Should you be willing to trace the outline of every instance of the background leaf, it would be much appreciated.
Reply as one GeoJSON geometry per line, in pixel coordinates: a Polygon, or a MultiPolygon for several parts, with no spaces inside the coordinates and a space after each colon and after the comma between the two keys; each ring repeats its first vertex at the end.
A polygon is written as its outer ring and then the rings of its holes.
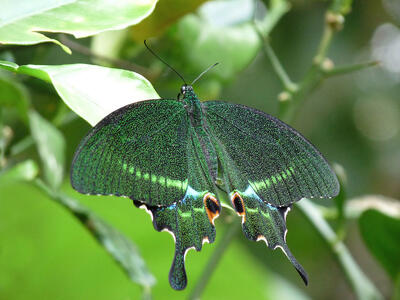
{"type": "Polygon", "coordinates": [[[0,44],[7,44],[30,45],[45,42],[53,42],[62,46],[65,51],[70,52],[68,48],[60,43],[56,40],[47,37],[39,32],[62,32],[71,34],[78,38],[86,37],[103,31],[110,30],[122,29],[138,23],[149,15],[154,10],[157,0],[135,0],[121,1],[117,2],[104,0],[65,0],[57,1],[51,0],[37,1],[29,1],[29,5],[16,5],[11,0],[1,4],[2,7],[0,17],[0,44]]]}
{"type": "Polygon", "coordinates": [[[155,278],[149,271],[136,246],[127,238],[90,210],[82,205],[76,200],[62,193],[51,191],[42,181],[36,181],[36,185],[50,197],[62,205],[68,210],[75,215],[82,224],[105,249],[122,267],[132,281],[137,283],[144,287],[146,292],[148,292],[151,286],[155,284],[155,278]]]}
{"type": "Polygon", "coordinates": [[[390,217],[375,210],[367,210],[360,216],[359,223],[360,231],[365,243],[371,252],[394,280],[398,279],[400,275],[400,219],[390,217]]]}
{"type": "Polygon", "coordinates": [[[65,160],[65,141],[63,136],[56,127],[55,127],[35,111],[31,111],[29,114],[30,124],[32,135],[37,147],[40,156],[43,163],[44,175],[46,181],[50,186],[54,190],[58,189],[62,182],[64,174],[65,160]]]}
{"type": "Polygon", "coordinates": [[[0,61],[0,67],[20,73],[29,75],[52,83],[60,96],[71,109],[93,126],[111,112],[123,106],[137,101],[149,99],[157,99],[159,97],[149,82],[142,76],[134,72],[91,65],[80,64],[53,66],[28,65],[19,67],[9,62],[4,62],[0,61]]]}
{"type": "Polygon", "coordinates": [[[24,86],[15,80],[15,78],[8,76],[2,71],[0,74],[0,105],[3,109],[7,107],[15,108],[18,113],[20,118],[28,125],[28,109],[30,101],[28,94],[24,86]]]}
{"type": "Polygon", "coordinates": [[[0,185],[3,184],[3,185],[8,183],[11,181],[31,181],[35,179],[38,174],[39,170],[37,164],[32,160],[26,160],[26,161],[18,163],[10,168],[0,172],[0,185]]]}

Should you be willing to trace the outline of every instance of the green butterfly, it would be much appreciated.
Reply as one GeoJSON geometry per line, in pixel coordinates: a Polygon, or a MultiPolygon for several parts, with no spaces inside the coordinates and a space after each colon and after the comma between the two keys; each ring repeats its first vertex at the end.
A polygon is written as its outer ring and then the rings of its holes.
{"type": "Polygon", "coordinates": [[[281,121],[263,112],[246,106],[219,101],[200,102],[191,85],[184,84],[177,99],[148,100],[128,105],[117,110],[107,116],[94,127],[81,142],[75,154],[71,171],[72,186],[79,192],[87,194],[124,196],[132,199],[135,205],[150,211],[155,230],[171,232],[176,244],[175,255],[169,275],[170,286],[178,290],[186,288],[187,280],[184,263],[187,251],[192,248],[200,251],[204,242],[213,243],[216,237],[214,222],[221,212],[222,208],[216,190],[221,189],[228,193],[232,207],[242,219],[243,232],[248,239],[256,241],[262,240],[272,249],[281,248],[307,285],[307,274],[290,251],[285,240],[287,232],[285,218],[292,204],[302,198],[328,198],[336,196],[339,191],[338,181],[327,162],[318,150],[299,133],[281,121]]]}

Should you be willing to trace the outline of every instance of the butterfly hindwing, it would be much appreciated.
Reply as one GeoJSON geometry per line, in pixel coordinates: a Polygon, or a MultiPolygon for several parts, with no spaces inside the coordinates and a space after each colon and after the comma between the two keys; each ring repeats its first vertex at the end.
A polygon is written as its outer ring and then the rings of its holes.
{"type": "Polygon", "coordinates": [[[115,195],[127,197],[151,205],[169,205],[182,199],[186,193],[188,169],[186,146],[189,140],[188,129],[188,117],[182,103],[175,100],[148,100],[132,104],[117,110],[106,117],[93,128],[80,144],[74,158],[71,171],[71,181],[74,188],[80,192],[88,194],[115,195]]]}
{"type": "MultiPolygon", "coordinates": [[[[204,139],[199,139],[194,129],[190,127],[188,130],[191,137],[187,145],[188,177],[188,186],[184,197],[179,201],[171,205],[162,207],[145,205],[147,210],[151,212],[155,229],[159,231],[167,230],[173,235],[175,242],[175,253],[174,258],[169,275],[170,284],[175,289],[180,290],[186,288],[187,280],[185,266],[185,255],[189,249],[195,249],[200,251],[204,242],[213,243],[216,235],[214,224],[214,219],[219,216],[221,209],[220,204],[215,195],[215,187],[210,173],[206,172],[207,160],[202,149],[209,148],[204,139]]],[[[207,159],[216,161],[216,157],[210,157],[207,159]]],[[[144,204],[136,202],[137,207],[144,204]]]]}
{"type": "Polygon", "coordinates": [[[286,235],[287,231],[286,224],[286,214],[290,211],[290,207],[275,207],[261,200],[255,193],[251,186],[250,186],[244,191],[233,190],[230,195],[231,203],[238,215],[242,217],[242,228],[245,235],[248,239],[255,241],[264,241],[269,248],[273,249],[280,248],[291,262],[306,284],[308,283],[307,274],[303,268],[293,256],[286,243],[286,235]]]}

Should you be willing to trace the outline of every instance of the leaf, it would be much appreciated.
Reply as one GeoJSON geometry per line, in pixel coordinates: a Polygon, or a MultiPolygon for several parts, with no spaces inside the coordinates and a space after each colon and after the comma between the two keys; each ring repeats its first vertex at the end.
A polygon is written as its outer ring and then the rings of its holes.
{"type": "Polygon", "coordinates": [[[65,159],[65,141],[63,135],[50,123],[36,112],[32,110],[29,114],[31,132],[35,142],[41,159],[43,164],[45,181],[55,190],[58,189],[62,182],[64,173],[65,159]]]}
{"type": "MultiPolygon", "coordinates": [[[[220,87],[215,88],[216,81],[220,83],[230,80],[252,62],[261,47],[260,39],[254,27],[254,0],[235,0],[233,1],[215,1],[207,2],[200,7],[196,14],[187,15],[167,31],[168,43],[174,44],[174,49],[167,48],[168,52],[163,55],[171,57],[169,62],[178,69],[193,74],[198,74],[215,62],[221,63],[213,69],[201,80],[201,85],[213,83],[215,94],[206,93],[206,97],[214,98],[218,94],[220,87]]],[[[274,5],[274,9],[264,15],[258,23],[260,30],[266,37],[277,22],[276,14],[282,14],[288,10],[287,2],[280,3],[274,5]]],[[[207,86],[208,91],[211,86],[207,86]]]]}
{"type": "Polygon", "coordinates": [[[142,22],[132,27],[131,32],[133,39],[139,42],[141,42],[149,37],[158,36],[163,33],[164,30],[175,22],[180,18],[188,13],[193,11],[203,3],[209,0],[194,0],[190,1],[184,0],[162,0],[157,6],[152,15],[142,22]]]}
{"type": "Polygon", "coordinates": [[[0,61],[0,67],[22,74],[26,74],[52,83],[60,96],[67,105],[76,113],[91,124],[93,126],[110,113],[123,106],[140,100],[151,99],[158,99],[159,97],[148,80],[139,74],[129,71],[84,64],[76,64],[55,66],[37,65],[31,65],[19,66],[13,63],[0,61]]]}
{"type": "Polygon", "coordinates": [[[20,84],[13,78],[11,78],[0,73],[0,106],[7,107],[15,107],[21,119],[27,124],[28,122],[28,117],[29,97],[27,92],[24,87],[20,84]]]}
{"type": "Polygon", "coordinates": [[[395,281],[400,275],[400,219],[390,217],[378,211],[370,209],[364,212],[361,216],[359,220],[360,231],[365,243],[371,252],[381,264],[391,277],[395,281]]]}
{"type": "Polygon", "coordinates": [[[157,0],[130,0],[124,1],[90,0],[45,0],[27,1],[22,5],[16,5],[11,1],[1,4],[2,8],[0,14],[0,44],[7,44],[30,45],[45,42],[52,42],[61,46],[66,52],[71,53],[69,49],[58,41],[47,37],[39,32],[60,32],[72,34],[77,38],[87,37],[104,31],[111,30],[122,29],[138,23],[151,14],[155,7],[157,0]]]}
{"type": "Polygon", "coordinates": [[[22,162],[21,162],[4,171],[0,172],[0,184],[5,184],[11,181],[31,181],[35,179],[38,174],[38,167],[36,163],[32,160],[27,160],[22,162]]]}
{"type": "Polygon", "coordinates": [[[42,182],[42,181],[38,180],[36,182],[36,186],[49,195],[54,200],[65,207],[69,211],[86,227],[93,236],[105,249],[123,269],[128,275],[131,280],[141,285],[145,288],[144,292],[148,292],[148,289],[156,283],[155,278],[149,271],[136,246],[126,237],[90,210],[82,205],[76,200],[61,193],[52,191],[42,182]]]}

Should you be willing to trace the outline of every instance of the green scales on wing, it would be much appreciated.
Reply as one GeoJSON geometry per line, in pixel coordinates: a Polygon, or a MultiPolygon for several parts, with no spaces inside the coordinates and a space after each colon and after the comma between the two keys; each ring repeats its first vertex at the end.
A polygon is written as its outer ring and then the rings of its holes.
{"type": "Polygon", "coordinates": [[[219,172],[223,174],[222,183],[217,185],[228,193],[233,208],[242,218],[243,233],[251,240],[263,240],[271,248],[281,248],[307,284],[307,274],[291,253],[286,243],[286,215],[292,203],[304,197],[332,197],[338,194],[339,187],[337,179],[324,158],[304,137],[284,123],[262,112],[245,106],[216,101],[200,103],[191,86],[183,85],[180,100],[149,100],[125,106],[107,116],[93,128],[81,143],[76,152],[71,169],[71,181],[74,188],[82,193],[131,197],[137,207],[143,207],[151,213],[155,229],[159,231],[166,230],[172,234],[176,243],[175,254],[169,277],[171,286],[175,289],[184,289],[187,282],[184,264],[185,253],[192,248],[200,251],[204,242],[212,243],[215,239],[214,219],[220,215],[221,207],[217,194],[216,180],[219,172]]]}

